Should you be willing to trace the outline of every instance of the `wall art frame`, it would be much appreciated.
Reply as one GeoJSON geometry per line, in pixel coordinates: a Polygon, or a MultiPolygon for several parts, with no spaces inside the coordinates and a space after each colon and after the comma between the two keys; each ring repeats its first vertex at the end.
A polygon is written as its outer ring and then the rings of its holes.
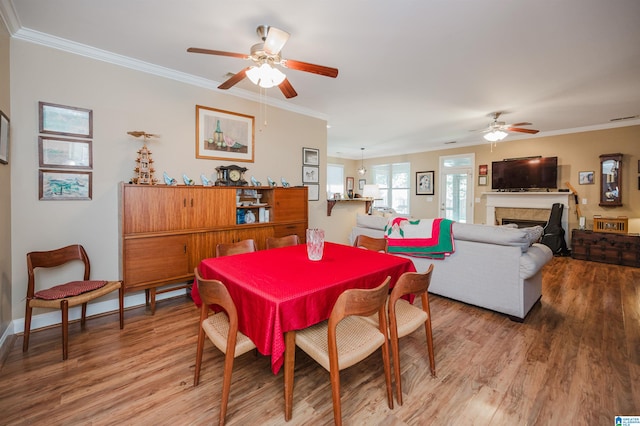
{"type": "Polygon", "coordinates": [[[488,175],[488,165],[479,165],[479,174],[480,176],[484,176],[488,175]]]}
{"type": "Polygon", "coordinates": [[[308,189],[308,201],[318,201],[319,199],[319,184],[304,184],[308,189]]]}
{"type": "Polygon", "coordinates": [[[315,166],[319,166],[319,149],[303,147],[303,165],[315,166]]]}
{"type": "Polygon", "coordinates": [[[481,186],[487,186],[488,180],[488,179],[487,175],[482,175],[478,176],[478,185],[481,186]]]}
{"type": "Polygon", "coordinates": [[[7,115],[0,111],[0,163],[4,164],[8,164],[9,156],[9,135],[10,121],[7,115]]]}
{"type": "Polygon", "coordinates": [[[55,200],[92,200],[92,171],[55,170],[39,169],[39,199],[44,201],[55,200]]]}
{"type": "Polygon", "coordinates": [[[319,167],[315,166],[306,166],[306,165],[302,167],[303,183],[319,183],[319,167]]]}
{"type": "Polygon", "coordinates": [[[255,142],[255,117],[248,115],[218,109],[204,106],[196,105],[196,159],[230,160],[242,162],[254,162],[255,142]]]}
{"type": "Polygon", "coordinates": [[[421,171],[416,173],[416,195],[434,195],[434,171],[421,171]]]}
{"type": "Polygon", "coordinates": [[[594,184],[595,182],[595,172],[593,171],[580,171],[579,174],[579,184],[581,185],[590,184],[594,184]]]}
{"type": "Polygon", "coordinates": [[[92,141],[90,140],[61,138],[44,136],[39,136],[38,140],[39,158],[39,167],[44,168],[86,169],[92,169],[92,141]]]}
{"type": "Polygon", "coordinates": [[[360,191],[363,191],[366,184],[366,179],[359,179],[358,183],[358,187],[360,191]]]}
{"type": "Polygon", "coordinates": [[[89,109],[50,103],[39,101],[39,133],[52,134],[82,138],[92,138],[93,134],[93,111],[89,109]]]}

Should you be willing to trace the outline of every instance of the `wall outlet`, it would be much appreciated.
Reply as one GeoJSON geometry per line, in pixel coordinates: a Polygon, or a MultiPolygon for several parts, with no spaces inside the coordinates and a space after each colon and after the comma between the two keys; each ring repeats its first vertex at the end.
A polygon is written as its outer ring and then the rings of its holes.
{"type": "Polygon", "coordinates": [[[587,204],[587,200],[586,198],[582,198],[582,204],[585,205],[587,204]]]}

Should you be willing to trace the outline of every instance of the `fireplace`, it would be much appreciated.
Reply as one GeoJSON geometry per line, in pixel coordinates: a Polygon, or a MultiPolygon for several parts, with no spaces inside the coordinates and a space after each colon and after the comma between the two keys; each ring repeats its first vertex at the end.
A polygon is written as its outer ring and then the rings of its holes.
{"type": "Polygon", "coordinates": [[[561,221],[561,225],[565,231],[565,238],[568,247],[570,244],[569,215],[570,205],[569,201],[572,194],[568,192],[486,192],[482,194],[486,197],[486,223],[495,225],[500,224],[503,218],[514,218],[526,220],[547,221],[549,217],[551,209],[554,203],[560,203],[564,205],[561,221]],[[528,211],[532,209],[545,211],[544,215],[533,217],[524,217],[520,214],[514,215],[501,212],[502,208],[507,209],[524,210],[528,211]],[[495,211],[498,211],[499,221],[495,211]]]}

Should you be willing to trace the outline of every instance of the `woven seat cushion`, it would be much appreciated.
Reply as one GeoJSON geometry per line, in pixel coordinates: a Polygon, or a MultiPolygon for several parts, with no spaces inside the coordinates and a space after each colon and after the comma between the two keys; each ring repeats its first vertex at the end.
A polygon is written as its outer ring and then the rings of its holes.
{"type": "MultiPolygon", "coordinates": [[[[219,350],[226,354],[227,344],[227,340],[229,332],[229,321],[227,316],[224,312],[220,312],[210,316],[202,322],[202,327],[208,337],[219,350]]],[[[241,331],[237,331],[236,345],[234,357],[239,356],[257,347],[255,345],[246,335],[244,335],[241,331]]]]}
{"type": "MultiPolygon", "coordinates": [[[[413,332],[426,322],[428,316],[425,311],[403,299],[399,299],[396,303],[396,318],[398,334],[398,337],[403,337],[413,332]]],[[[373,325],[378,326],[378,314],[373,315],[363,319],[373,325]]],[[[387,300],[387,307],[388,305],[388,299],[387,300]]],[[[389,336],[391,335],[389,330],[389,336]]]]}
{"type": "Polygon", "coordinates": [[[47,300],[53,300],[71,297],[84,293],[98,289],[106,285],[108,281],[100,280],[91,280],[87,281],[75,281],[60,285],[55,286],[51,288],[39,291],[34,294],[35,298],[47,300]]]}

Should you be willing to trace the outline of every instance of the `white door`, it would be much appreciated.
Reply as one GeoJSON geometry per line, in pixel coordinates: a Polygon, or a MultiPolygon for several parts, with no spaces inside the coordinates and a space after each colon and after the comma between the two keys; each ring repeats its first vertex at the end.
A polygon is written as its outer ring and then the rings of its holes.
{"type": "Polygon", "coordinates": [[[440,213],[440,217],[463,223],[473,223],[473,211],[474,189],[473,172],[475,165],[475,154],[463,154],[461,155],[440,157],[440,189],[439,193],[440,213]]]}

